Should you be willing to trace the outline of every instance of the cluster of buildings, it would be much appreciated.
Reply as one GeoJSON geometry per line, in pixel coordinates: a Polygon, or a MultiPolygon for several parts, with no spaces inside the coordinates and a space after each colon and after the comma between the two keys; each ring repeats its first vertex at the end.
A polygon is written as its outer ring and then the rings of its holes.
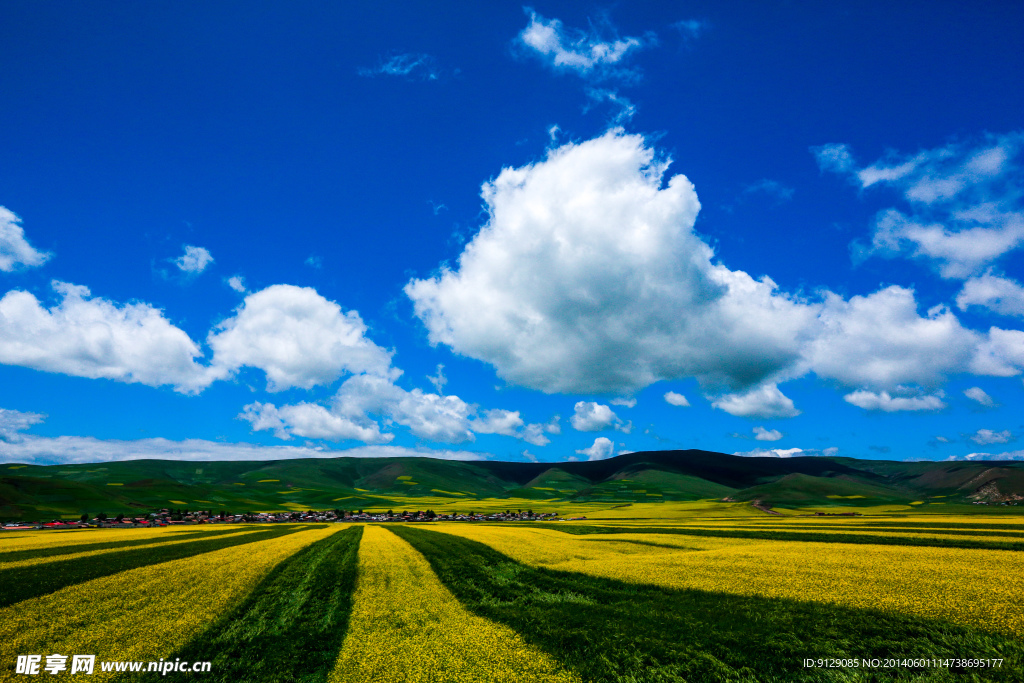
{"type": "MultiPolygon", "coordinates": [[[[531,510],[508,510],[496,513],[438,514],[431,510],[422,511],[374,512],[334,510],[290,512],[233,514],[224,512],[175,510],[170,508],[163,508],[157,512],[144,516],[131,517],[120,514],[113,518],[101,514],[90,519],[86,514],[76,521],[56,520],[49,522],[11,522],[0,527],[3,531],[42,529],[161,527],[175,525],[206,524],[267,523],[383,522],[472,521],[559,521],[558,514],[553,512],[537,513],[531,510]]],[[[571,519],[585,519],[584,516],[571,519]]]]}

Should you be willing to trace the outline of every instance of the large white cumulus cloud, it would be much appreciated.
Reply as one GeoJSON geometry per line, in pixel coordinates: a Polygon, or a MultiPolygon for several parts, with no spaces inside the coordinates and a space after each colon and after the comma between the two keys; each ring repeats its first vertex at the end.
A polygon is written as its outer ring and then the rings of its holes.
{"type": "Polygon", "coordinates": [[[51,286],[61,298],[60,302],[47,309],[32,293],[19,290],[9,291],[0,300],[0,363],[23,366],[39,370],[95,379],[101,378],[153,386],[170,385],[182,393],[197,393],[221,376],[220,371],[199,365],[195,360],[203,355],[198,346],[185,332],[168,321],[160,310],[146,303],[117,304],[101,297],[93,297],[88,288],[54,280],[51,286]]]}
{"type": "Polygon", "coordinates": [[[325,298],[312,288],[281,284],[272,286],[247,296],[234,315],[223,322],[209,334],[208,342],[214,353],[214,364],[231,373],[244,366],[259,368],[266,373],[269,391],[278,391],[293,387],[308,389],[318,385],[330,384],[346,373],[370,372],[383,375],[388,373],[392,354],[366,338],[367,327],[356,311],[343,312],[338,304],[325,298]]]}
{"type": "Polygon", "coordinates": [[[979,335],[963,327],[947,308],[937,307],[920,316],[913,290],[891,285],[868,296],[855,296],[847,300],[829,292],[820,316],[822,326],[818,335],[808,346],[807,355],[810,365],[819,377],[837,380],[843,385],[875,389],[890,389],[900,385],[911,384],[932,387],[943,382],[947,374],[964,370],[970,363],[979,342],[979,335]]]}
{"type": "Polygon", "coordinates": [[[459,353],[491,363],[506,381],[548,392],[630,393],[659,380],[696,376],[709,387],[748,387],[794,363],[815,309],[776,292],[775,283],[712,263],[713,250],[692,232],[700,205],[692,185],[682,174],[666,178],[669,161],[657,157],[642,137],[615,129],[595,139],[550,150],[545,160],[520,168],[507,168],[482,188],[490,219],[460,256],[457,269],[444,269],[437,277],[411,281],[405,288],[433,343],[444,343],[459,353]]]}

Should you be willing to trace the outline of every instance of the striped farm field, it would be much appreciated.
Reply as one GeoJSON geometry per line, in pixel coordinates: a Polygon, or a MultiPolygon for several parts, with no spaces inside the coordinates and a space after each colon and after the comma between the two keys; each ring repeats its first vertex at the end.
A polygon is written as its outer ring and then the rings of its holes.
{"type": "MultiPolygon", "coordinates": [[[[337,531],[322,527],[269,536],[256,546],[237,545],[150,566],[136,567],[113,576],[76,583],[55,592],[26,600],[0,610],[0,659],[11,666],[19,653],[65,653],[96,654],[98,658],[109,660],[156,660],[166,657],[187,643],[193,634],[242,599],[278,563],[305,547],[337,531]]],[[[102,680],[105,676],[98,671],[91,680],[102,680]]]]}
{"type": "Polygon", "coordinates": [[[533,683],[570,683],[579,679],[560,668],[556,661],[542,651],[531,647],[515,631],[470,613],[440,582],[423,556],[391,531],[371,526],[364,533],[359,558],[359,572],[350,627],[335,668],[329,679],[332,683],[408,682],[437,683],[469,681],[491,681],[533,683]]]}
{"type": "Polygon", "coordinates": [[[486,544],[514,560],[533,566],[584,573],[631,582],[736,594],[797,599],[944,619],[961,624],[983,627],[1024,637],[1024,610],[1020,606],[1024,590],[1024,552],[892,545],[865,545],[853,547],[841,543],[777,541],[651,533],[572,535],[548,529],[446,525],[443,531],[486,544]]]}
{"type": "MultiPolygon", "coordinates": [[[[768,587],[789,580],[778,564],[746,565],[735,579],[725,576],[732,568],[713,561],[699,582],[686,577],[705,558],[727,547],[722,539],[695,538],[695,548],[662,548],[626,543],[594,542],[546,531],[503,527],[440,525],[431,530],[409,527],[394,530],[425,555],[444,584],[475,613],[518,630],[530,644],[547,651],[586,680],[614,681],[625,680],[674,681],[963,680],[947,669],[906,667],[881,674],[857,669],[825,670],[804,669],[800,663],[806,656],[853,660],[900,656],[955,657],[954,652],[975,651],[977,657],[1002,658],[1004,667],[969,676],[966,680],[1020,680],[1024,667],[1024,643],[1013,630],[1020,623],[1012,617],[999,629],[916,614],[903,603],[891,603],[886,610],[868,600],[846,605],[812,593],[828,585],[807,585],[811,594],[782,595],[768,587]],[[758,582],[757,591],[743,587],[752,580],[758,582]],[[694,563],[679,562],[679,558],[694,558],[694,563]]],[[[986,608],[1018,611],[1008,590],[997,604],[983,603],[986,608]]],[[[840,572],[830,587],[840,593],[850,590],[840,572]]],[[[765,554],[756,541],[741,540],[738,546],[765,554]]],[[[877,564],[870,571],[877,579],[893,569],[877,564]]],[[[805,548],[800,562],[812,562],[814,548],[805,548]]],[[[918,565],[915,571],[928,575],[928,567],[918,565]]]]}
{"type": "Polygon", "coordinates": [[[77,561],[83,558],[109,553],[113,553],[141,546],[152,548],[156,546],[164,547],[179,544],[188,544],[200,539],[208,540],[214,538],[229,539],[239,539],[242,535],[253,532],[253,529],[222,529],[199,534],[152,534],[144,538],[138,538],[129,540],[85,543],[63,546],[50,546],[42,548],[15,550],[0,554],[0,571],[17,567],[30,566],[41,566],[52,561],[77,561]]]}
{"type": "Polygon", "coordinates": [[[1013,549],[1023,527],[1008,518],[935,516],[907,518],[711,517],[665,520],[594,520],[561,523],[271,524],[27,534],[0,542],[0,681],[79,680],[68,671],[27,676],[14,673],[18,655],[95,654],[98,662],[210,662],[207,673],[97,670],[81,680],[253,683],[445,683],[449,682],[670,683],[860,681],[1024,681],[1024,552],[1013,549]],[[919,662],[882,670],[847,665],[829,668],[804,667],[807,658],[855,662],[903,658],[919,662]],[[966,657],[1001,664],[990,668],[919,664],[924,660],[950,661],[966,657]]]}

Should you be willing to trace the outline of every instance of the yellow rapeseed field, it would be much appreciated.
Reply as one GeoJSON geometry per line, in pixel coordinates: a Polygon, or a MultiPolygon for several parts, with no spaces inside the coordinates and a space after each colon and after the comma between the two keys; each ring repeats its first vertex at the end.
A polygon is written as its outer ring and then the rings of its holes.
{"type": "Polygon", "coordinates": [[[349,629],[336,665],[329,678],[330,683],[436,683],[486,681],[536,683],[547,682],[570,683],[578,679],[561,669],[548,655],[527,645],[516,632],[468,612],[440,582],[424,557],[405,541],[383,528],[369,525],[364,531],[359,553],[359,572],[349,629]]]}
{"type": "Polygon", "coordinates": [[[193,535],[196,528],[183,529],[179,528],[139,528],[135,529],[86,529],[75,531],[32,531],[0,533],[0,560],[5,552],[31,550],[53,547],[64,547],[73,545],[134,540],[159,536],[174,537],[172,536],[184,537],[193,535]]]}
{"type": "Polygon", "coordinates": [[[815,601],[859,608],[883,609],[913,615],[938,618],[1024,636],[1024,611],[1020,607],[1024,589],[1024,552],[994,550],[714,538],[660,534],[617,534],[613,536],[572,536],[552,530],[492,526],[447,524],[436,529],[481,542],[524,564],[589,574],[631,582],[720,592],[815,601]],[[675,547],[656,547],[627,541],[652,542],[675,547]]]}
{"type": "Polygon", "coordinates": [[[759,526],[693,525],[681,526],[677,525],[669,527],[661,526],[648,528],[675,530],[685,533],[687,529],[692,529],[696,533],[703,531],[727,531],[731,530],[792,533],[825,533],[836,536],[883,536],[895,538],[938,540],[970,540],[1017,543],[1024,542],[1024,533],[998,530],[971,530],[949,529],[958,533],[948,533],[942,529],[926,529],[904,528],[895,529],[859,528],[816,528],[792,526],[759,526]]]}
{"type": "MultiPolygon", "coordinates": [[[[95,654],[98,662],[120,660],[155,661],[172,653],[201,631],[205,625],[235,604],[277,564],[302,548],[341,529],[342,524],[328,527],[317,527],[262,542],[219,550],[169,562],[144,567],[70,586],[54,593],[16,603],[0,610],[0,660],[7,665],[23,654],[62,654],[69,657],[74,654],[95,654]]],[[[102,674],[97,663],[95,674],[88,680],[103,680],[116,674],[102,674]]]]}
{"type": "MultiPolygon", "coordinates": [[[[142,546],[134,546],[107,548],[96,550],[19,560],[9,562],[4,560],[4,555],[0,552],[0,569],[6,569],[23,566],[44,565],[50,562],[72,560],[97,555],[116,553],[126,550],[163,547],[202,540],[207,537],[201,534],[165,534],[164,537],[156,536],[156,542],[142,546]]],[[[246,529],[239,529],[236,533],[220,534],[212,538],[223,539],[232,538],[247,533],[252,533],[255,529],[250,528],[246,529]]],[[[93,542],[113,541],[117,539],[108,539],[104,537],[95,537],[93,542]]],[[[45,571],[45,567],[40,567],[40,571],[45,571]]]]}

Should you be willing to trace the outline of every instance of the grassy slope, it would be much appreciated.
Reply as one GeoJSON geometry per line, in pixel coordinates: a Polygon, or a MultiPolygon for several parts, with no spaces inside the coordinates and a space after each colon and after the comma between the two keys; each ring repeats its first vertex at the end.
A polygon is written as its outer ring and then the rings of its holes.
{"type": "Polygon", "coordinates": [[[463,462],[417,458],[358,458],[304,459],[258,462],[187,462],[142,460],[86,465],[39,466],[29,465],[0,465],[0,519],[40,519],[83,514],[149,511],[161,507],[187,507],[238,512],[318,508],[371,509],[438,507],[437,498],[453,505],[469,500],[518,498],[547,506],[551,501],[633,503],[730,497],[740,500],[761,499],[771,504],[809,506],[902,504],[944,496],[944,502],[961,503],[981,485],[992,482],[1000,491],[1024,493],[1024,463],[910,463],[832,458],[745,458],[702,451],[661,451],[629,454],[601,461],[557,463],[463,462]],[[423,498],[422,506],[406,502],[412,498],[423,498]],[[836,499],[828,496],[865,496],[861,498],[836,499]]]}
{"type": "Polygon", "coordinates": [[[872,673],[856,669],[834,670],[806,669],[800,665],[804,657],[881,658],[896,656],[931,657],[958,657],[969,651],[973,656],[1007,658],[1002,669],[986,672],[986,680],[1014,680],[1024,664],[1024,644],[1010,638],[930,620],[786,600],[745,597],[695,591],[675,591],[575,574],[531,568],[515,562],[483,544],[419,528],[389,527],[424,554],[442,581],[471,611],[515,629],[530,643],[546,651],[587,680],[596,682],[731,681],[913,680],[918,681],[965,680],[946,669],[902,669],[872,673]]]}

